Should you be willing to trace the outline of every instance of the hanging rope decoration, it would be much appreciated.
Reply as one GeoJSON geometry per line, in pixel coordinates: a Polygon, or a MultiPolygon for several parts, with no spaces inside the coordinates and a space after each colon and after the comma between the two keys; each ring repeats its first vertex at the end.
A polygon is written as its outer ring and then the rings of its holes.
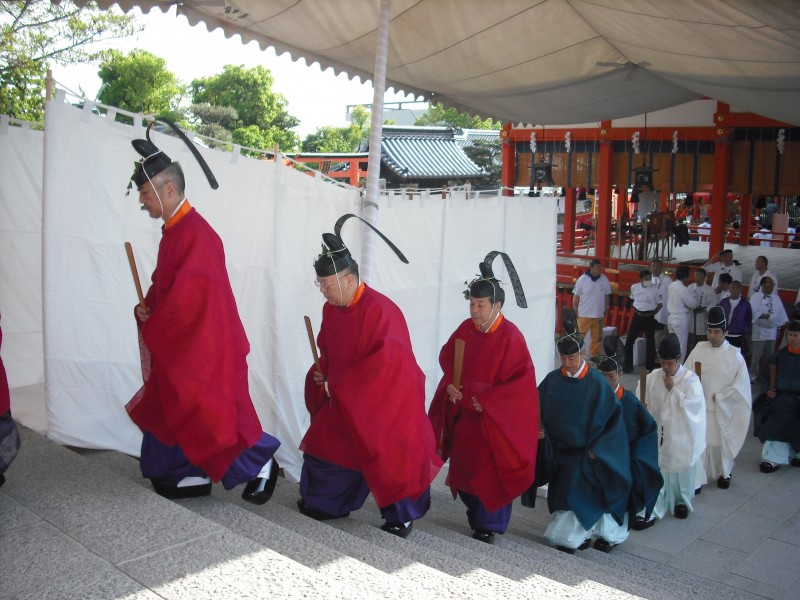
{"type": "Polygon", "coordinates": [[[534,156],[535,155],[536,151],[536,134],[535,132],[536,131],[532,132],[530,138],[531,152],[534,156]]]}
{"type": "Polygon", "coordinates": [[[640,135],[639,131],[637,131],[633,133],[632,138],[632,144],[634,152],[636,155],[640,154],[640,135]]]}
{"type": "Polygon", "coordinates": [[[677,154],[678,152],[678,132],[679,131],[675,130],[672,135],[672,154],[677,154]]]}
{"type": "Polygon", "coordinates": [[[570,153],[571,149],[571,132],[567,131],[565,135],[565,145],[566,153],[570,153]]]}
{"type": "Polygon", "coordinates": [[[785,130],[783,128],[779,130],[777,138],[777,146],[778,152],[782,155],[784,151],[785,135],[785,130]]]}

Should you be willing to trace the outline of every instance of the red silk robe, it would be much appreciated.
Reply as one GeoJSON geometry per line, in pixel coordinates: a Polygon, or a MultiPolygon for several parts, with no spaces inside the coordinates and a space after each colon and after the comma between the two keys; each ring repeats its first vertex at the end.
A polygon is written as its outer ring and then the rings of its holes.
{"type": "Polygon", "coordinates": [[[436,455],[433,433],[425,412],[424,375],[415,360],[405,319],[398,307],[383,295],[367,287],[356,302],[345,308],[325,303],[318,341],[321,368],[327,379],[330,397],[313,380],[314,365],[306,376],[305,399],[312,421],[299,447],[303,452],[336,465],[361,472],[379,507],[383,508],[405,498],[416,499],[427,489],[443,464],[436,455]]]}
{"type": "MultiPolygon", "coordinates": [[[[0,417],[10,410],[10,392],[6,373],[1,357],[0,360],[0,417]]],[[[2,328],[0,328],[0,347],[2,347],[2,328]]]]}
{"type": "Polygon", "coordinates": [[[455,331],[440,352],[440,364],[444,373],[430,407],[429,414],[442,457],[446,459],[449,451],[450,465],[447,483],[455,493],[460,490],[477,496],[488,511],[495,511],[508,504],[530,487],[534,481],[539,427],[539,402],[534,368],[524,337],[514,324],[504,318],[496,330],[487,334],[476,330],[471,320],[467,319],[455,331]],[[455,340],[461,338],[465,343],[462,377],[463,398],[457,405],[449,401],[446,390],[447,385],[453,382],[455,340]],[[474,395],[483,410],[478,413],[471,402],[474,395]],[[450,448],[442,445],[447,441],[450,426],[452,431],[450,448]]]}
{"type": "Polygon", "coordinates": [[[126,407],[132,420],[144,431],[151,432],[162,444],[180,447],[191,463],[202,468],[213,481],[218,481],[241,452],[256,443],[263,431],[249,395],[247,357],[250,349],[228,278],[222,241],[201,215],[192,209],[173,226],[164,229],[151,286],[145,300],[152,313],[145,323],[137,322],[140,332],[145,383],[126,407]]]}

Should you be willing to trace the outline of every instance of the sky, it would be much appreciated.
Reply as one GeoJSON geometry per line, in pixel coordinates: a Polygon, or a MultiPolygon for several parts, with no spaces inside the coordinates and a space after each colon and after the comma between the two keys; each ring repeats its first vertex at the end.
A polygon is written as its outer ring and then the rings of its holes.
{"type": "MultiPolygon", "coordinates": [[[[203,23],[191,27],[185,17],[176,15],[174,6],[165,14],[156,9],[144,15],[138,10],[131,13],[145,29],[134,37],[107,42],[104,47],[118,49],[126,54],[134,48],[142,48],[164,59],[167,67],[184,83],[188,84],[193,79],[220,73],[226,64],[241,65],[250,68],[261,64],[272,72],[274,80],[273,91],[282,94],[288,101],[288,112],[300,120],[300,125],[295,129],[302,139],[324,125],[347,126],[346,111],[348,105],[366,103],[371,105],[373,98],[372,82],[362,83],[358,79],[350,80],[343,74],[336,76],[331,69],[323,73],[318,65],[307,66],[304,61],[293,62],[287,53],[277,57],[273,48],[261,50],[255,42],[244,45],[238,35],[227,40],[220,29],[209,33],[203,23]]],[[[95,98],[101,84],[96,65],[51,66],[55,80],[63,87],[77,93],[82,90],[90,100],[95,98]]],[[[384,102],[413,101],[413,97],[388,91],[384,98],[384,102]]]]}

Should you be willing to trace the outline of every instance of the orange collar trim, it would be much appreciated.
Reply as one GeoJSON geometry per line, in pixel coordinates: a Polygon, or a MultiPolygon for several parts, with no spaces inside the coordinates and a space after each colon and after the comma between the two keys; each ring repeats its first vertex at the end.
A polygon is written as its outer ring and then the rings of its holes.
{"type": "Polygon", "coordinates": [[[179,208],[176,213],[172,215],[165,225],[165,229],[169,229],[175,225],[185,216],[190,212],[192,208],[188,200],[186,200],[179,208]]]}
{"type": "Polygon", "coordinates": [[[588,374],[589,370],[589,365],[584,360],[584,365],[580,372],[576,375],[578,376],[572,377],[567,370],[563,366],[561,369],[561,374],[567,377],[578,379],[582,379],[588,374]]]}
{"type": "Polygon", "coordinates": [[[361,282],[353,298],[349,304],[348,303],[348,308],[353,306],[359,302],[366,288],[365,282],[361,282]]]}
{"type": "Polygon", "coordinates": [[[615,393],[618,399],[622,399],[625,390],[624,389],[621,385],[618,385],[616,391],[615,389],[615,393]]]}
{"type": "MultiPolygon", "coordinates": [[[[498,317],[490,328],[484,333],[488,334],[492,333],[498,329],[504,319],[504,317],[501,312],[498,317]]],[[[480,326],[474,325],[475,329],[480,332],[480,326]]]]}
{"type": "Polygon", "coordinates": [[[800,347],[794,349],[790,344],[787,348],[790,354],[800,355],[800,347]]]}

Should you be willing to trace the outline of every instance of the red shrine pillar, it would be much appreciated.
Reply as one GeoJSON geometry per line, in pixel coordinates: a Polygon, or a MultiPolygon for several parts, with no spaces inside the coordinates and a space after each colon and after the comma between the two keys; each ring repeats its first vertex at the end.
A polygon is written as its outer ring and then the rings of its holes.
{"type": "Polygon", "coordinates": [[[727,185],[730,162],[730,146],[729,139],[718,139],[715,143],[715,149],[713,171],[713,186],[711,194],[711,208],[710,212],[711,226],[709,245],[709,258],[720,252],[724,248],[727,190],[727,185]]]}
{"type": "Polygon", "coordinates": [[[595,257],[609,257],[611,252],[611,198],[613,178],[613,146],[610,140],[600,141],[600,161],[598,178],[599,182],[600,202],[598,202],[595,244],[595,257]]]}
{"type": "Polygon", "coordinates": [[[740,227],[739,232],[739,245],[744,246],[749,246],[751,237],[750,228],[752,220],[751,214],[752,212],[752,194],[743,194],[740,199],[739,214],[740,227]]]}
{"type": "Polygon", "coordinates": [[[665,212],[669,210],[670,192],[663,190],[660,193],[660,205],[659,212],[665,212]]]}
{"type": "Polygon", "coordinates": [[[565,187],[564,223],[561,244],[561,251],[571,253],[575,251],[575,236],[576,214],[576,195],[574,187],[565,187]]]}
{"type": "Polygon", "coordinates": [[[516,167],[515,144],[510,138],[511,123],[508,123],[501,131],[501,136],[502,142],[501,149],[502,163],[501,180],[503,187],[503,196],[513,196],[516,179],[516,167]]]}

